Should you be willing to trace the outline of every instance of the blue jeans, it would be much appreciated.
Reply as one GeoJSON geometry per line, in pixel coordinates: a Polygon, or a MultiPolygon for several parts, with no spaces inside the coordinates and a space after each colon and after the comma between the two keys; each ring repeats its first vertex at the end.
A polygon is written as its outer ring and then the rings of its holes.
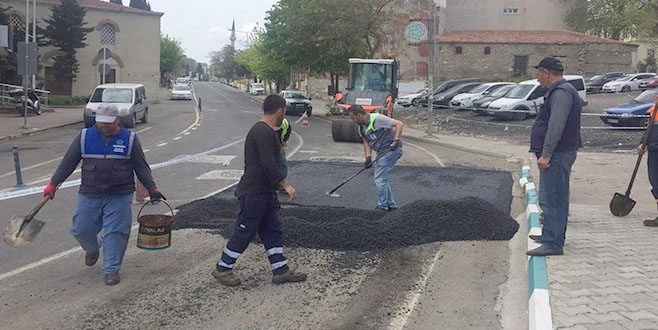
{"type": "Polygon", "coordinates": [[[564,245],[566,234],[569,210],[569,184],[571,169],[577,155],[576,151],[569,152],[556,152],[552,155],[549,168],[545,170],[540,171],[539,196],[539,205],[543,212],[542,244],[553,249],[562,249],[564,245]]]}
{"type": "Polygon", "coordinates": [[[132,193],[127,194],[94,196],[79,194],[77,206],[72,221],[70,233],[79,243],[83,250],[88,253],[97,252],[103,244],[103,273],[110,273],[119,272],[127,246],[131,230],[132,216],[132,193]],[[103,230],[103,236],[98,235],[103,230]]]}
{"type": "Polygon", "coordinates": [[[378,196],[378,201],[377,206],[384,209],[398,208],[389,184],[388,175],[391,170],[403,154],[402,146],[386,154],[377,160],[374,174],[375,184],[378,196]]]}

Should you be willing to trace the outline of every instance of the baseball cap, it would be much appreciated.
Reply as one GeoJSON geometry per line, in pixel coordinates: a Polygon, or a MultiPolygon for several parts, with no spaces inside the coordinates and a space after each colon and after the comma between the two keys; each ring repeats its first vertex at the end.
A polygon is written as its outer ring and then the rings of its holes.
{"type": "Polygon", "coordinates": [[[117,106],[113,104],[101,104],[98,108],[96,112],[95,121],[103,123],[113,123],[119,115],[119,110],[117,106]]]}
{"type": "Polygon", "coordinates": [[[551,57],[547,57],[543,59],[542,59],[538,65],[533,68],[544,68],[549,70],[558,71],[564,71],[564,67],[561,61],[555,58],[551,57]]]}

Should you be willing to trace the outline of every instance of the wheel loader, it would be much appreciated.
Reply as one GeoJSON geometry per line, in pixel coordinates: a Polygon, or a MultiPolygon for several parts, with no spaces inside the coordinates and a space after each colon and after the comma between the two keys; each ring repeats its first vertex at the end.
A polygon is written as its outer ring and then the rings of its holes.
{"type": "Polygon", "coordinates": [[[393,118],[393,106],[398,95],[397,62],[393,59],[369,59],[349,58],[350,68],[348,85],[344,92],[339,91],[334,95],[334,99],[329,111],[333,115],[345,117],[332,121],[332,139],[337,142],[362,142],[361,138],[358,133],[357,125],[350,120],[348,110],[353,105],[361,105],[368,113],[377,112],[393,118]]]}

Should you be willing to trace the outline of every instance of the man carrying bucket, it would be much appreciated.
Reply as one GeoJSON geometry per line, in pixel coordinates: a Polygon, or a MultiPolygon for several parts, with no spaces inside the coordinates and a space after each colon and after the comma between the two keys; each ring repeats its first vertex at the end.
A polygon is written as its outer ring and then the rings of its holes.
{"type": "Polygon", "coordinates": [[[52,199],[58,186],[68,178],[82,159],[81,185],[79,191],[77,207],[73,216],[70,233],[79,243],[85,252],[85,264],[92,267],[99,258],[99,250],[103,245],[103,264],[104,280],[106,285],[114,285],[119,283],[120,279],[119,273],[126,250],[132,224],[132,198],[135,187],[134,175],[136,175],[149,192],[150,200],[165,199],[154,183],[149,165],[146,161],[141,145],[136,133],[119,126],[119,110],[115,104],[106,104],[99,106],[96,115],[96,126],[82,130],[76,137],[43,192],[43,196],[48,196],[52,199]]]}
{"type": "Polygon", "coordinates": [[[277,95],[269,95],[264,99],[262,107],[264,113],[260,121],[253,125],[246,137],[244,151],[245,165],[244,173],[236,187],[235,194],[239,201],[240,207],[233,233],[222,253],[221,257],[213,269],[211,274],[222,284],[228,286],[236,286],[241,284],[241,280],[233,273],[234,265],[241,254],[245,251],[253,237],[258,234],[265,247],[272,270],[272,282],[276,284],[305,281],[307,277],[306,273],[297,272],[289,267],[288,262],[283,253],[283,240],[282,227],[279,218],[280,205],[276,191],[278,187],[282,187],[293,201],[298,193],[281,172],[280,157],[281,141],[275,129],[280,126],[284,118],[286,106],[285,99],[277,95]]]}

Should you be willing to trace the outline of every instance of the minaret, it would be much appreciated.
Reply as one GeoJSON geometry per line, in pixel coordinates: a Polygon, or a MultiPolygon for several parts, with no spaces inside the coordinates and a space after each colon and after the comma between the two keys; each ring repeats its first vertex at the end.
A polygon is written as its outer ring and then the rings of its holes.
{"type": "Polygon", "coordinates": [[[235,23],[233,19],[233,21],[231,31],[231,37],[230,35],[231,45],[232,49],[235,49],[235,42],[236,38],[235,31],[235,23]]]}

